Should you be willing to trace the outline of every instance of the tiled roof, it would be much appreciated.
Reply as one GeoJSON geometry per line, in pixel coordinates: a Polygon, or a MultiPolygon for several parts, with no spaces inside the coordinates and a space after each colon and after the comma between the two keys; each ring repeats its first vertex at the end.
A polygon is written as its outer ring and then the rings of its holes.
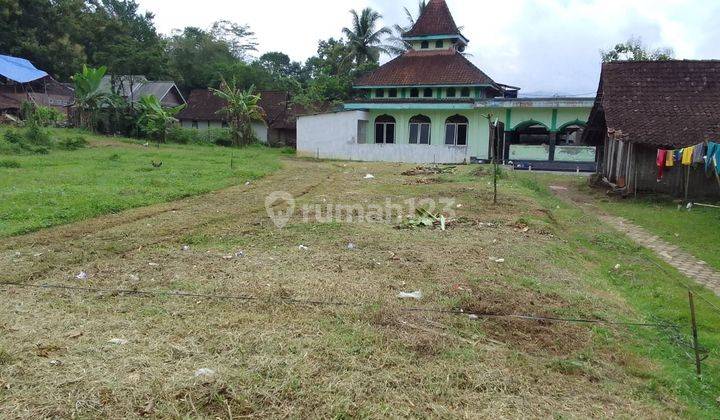
{"type": "MultiPolygon", "coordinates": [[[[156,96],[158,100],[163,101],[171,90],[175,90],[181,101],[185,100],[173,81],[150,81],[143,76],[117,76],[117,86],[118,94],[125,98],[133,97],[133,101],[138,102],[144,96],[156,96]]],[[[112,78],[109,74],[103,77],[100,87],[100,90],[107,93],[112,93],[112,78]]]]}
{"type": "Polygon", "coordinates": [[[600,88],[593,115],[604,113],[608,134],[632,142],[661,147],[674,148],[694,145],[706,140],[720,141],[720,61],[661,61],[657,62],[623,62],[607,63],[603,65],[600,88]]]}
{"type": "MultiPolygon", "coordinates": [[[[290,104],[290,98],[289,93],[280,91],[262,91],[257,93],[262,97],[259,104],[263,109],[265,114],[265,120],[269,128],[282,129],[294,129],[296,122],[296,108],[290,104]]],[[[190,95],[187,101],[187,107],[178,114],[177,118],[181,120],[212,121],[225,121],[224,115],[217,112],[226,106],[226,102],[213,94],[210,90],[205,89],[203,90],[193,90],[190,95]]]]}
{"type": "Polygon", "coordinates": [[[438,35],[457,35],[462,36],[446,3],[444,0],[431,0],[426,6],[423,13],[417,20],[415,24],[409,31],[404,34],[405,37],[416,37],[438,35]]]}
{"type": "Polygon", "coordinates": [[[496,85],[492,79],[470,62],[467,58],[451,49],[435,51],[416,51],[412,50],[394,59],[372,72],[360,77],[356,82],[355,86],[402,86],[425,85],[496,85]]]}

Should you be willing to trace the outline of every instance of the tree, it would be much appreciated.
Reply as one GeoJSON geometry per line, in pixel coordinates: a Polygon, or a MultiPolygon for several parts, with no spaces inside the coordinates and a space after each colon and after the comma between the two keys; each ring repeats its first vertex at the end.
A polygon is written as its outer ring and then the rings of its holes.
{"type": "Polygon", "coordinates": [[[644,46],[640,38],[630,38],[627,42],[617,44],[612,50],[601,50],[601,53],[603,62],[630,61],[665,61],[674,59],[674,51],[670,48],[660,48],[651,50],[644,46]]]}
{"type": "Polygon", "coordinates": [[[82,72],[74,75],[73,78],[75,89],[75,103],[78,111],[79,123],[80,126],[94,131],[97,124],[97,115],[101,108],[106,107],[111,107],[114,105],[113,100],[110,94],[103,92],[100,88],[102,80],[105,75],[107,70],[105,66],[95,69],[84,66],[82,72]]]}
{"type": "MultiPolygon", "coordinates": [[[[389,37],[389,51],[394,55],[400,55],[411,49],[411,45],[402,38],[404,34],[411,29],[415,24],[417,19],[409,9],[405,6],[404,11],[408,23],[405,27],[399,24],[395,24],[392,28],[393,35],[389,37]]],[[[421,16],[427,6],[427,0],[421,0],[418,2],[417,17],[421,16]]]]}
{"type": "Polygon", "coordinates": [[[359,15],[356,10],[351,10],[353,21],[351,28],[344,27],[342,31],[347,38],[351,53],[351,57],[358,66],[370,62],[378,62],[381,54],[383,53],[391,55],[391,48],[383,42],[385,36],[391,35],[391,31],[386,26],[376,30],[382,15],[370,8],[364,8],[359,15]]]}
{"type": "Polygon", "coordinates": [[[257,42],[255,38],[255,33],[251,31],[249,25],[242,25],[225,20],[215,21],[209,33],[218,41],[223,42],[227,45],[230,52],[239,60],[247,61],[248,57],[248,53],[257,50],[257,42]]]}
{"type": "Polygon", "coordinates": [[[170,126],[178,121],[174,116],[186,107],[183,105],[171,108],[164,108],[158,98],[152,95],[148,95],[140,98],[139,105],[142,113],[137,123],[146,134],[163,142],[165,141],[167,131],[170,126]]]}
{"type": "Polygon", "coordinates": [[[227,116],[232,133],[233,144],[239,147],[248,145],[256,141],[251,122],[263,120],[264,111],[259,104],[261,97],[255,93],[255,88],[252,86],[245,90],[240,89],[234,79],[229,82],[223,80],[220,85],[220,89],[210,89],[214,94],[225,101],[227,105],[218,112],[227,116]]]}
{"type": "Polygon", "coordinates": [[[269,52],[262,55],[256,62],[271,74],[274,78],[294,78],[301,82],[306,81],[307,76],[301,63],[292,61],[287,54],[280,52],[269,52]]]}

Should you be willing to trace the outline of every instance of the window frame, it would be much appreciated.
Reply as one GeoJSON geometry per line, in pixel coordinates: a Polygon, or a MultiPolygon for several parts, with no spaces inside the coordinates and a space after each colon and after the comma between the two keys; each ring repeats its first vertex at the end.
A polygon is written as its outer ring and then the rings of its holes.
{"type": "Polygon", "coordinates": [[[460,115],[456,115],[448,118],[445,123],[445,146],[461,146],[465,147],[468,145],[469,135],[469,120],[464,116],[460,115]],[[459,144],[459,139],[460,127],[464,127],[464,140],[463,144],[459,144]],[[448,135],[448,129],[452,127],[452,142],[449,142],[448,135]],[[464,121],[459,121],[464,118],[464,121]]]}
{"type": "Polygon", "coordinates": [[[409,144],[420,145],[432,145],[432,122],[429,117],[422,115],[418,115],[411,118],[409,124],[408,140],[409,144]],[[425,134],[426,140],[424,143],[423,139],[423,133],[425,134]],[[413,138],[413,128],[415,131],[415,138],[413,138]]]}
{"type": "Polygon", "coordinates": [[[396,88],[392,88],[388,90],[388,97],[391,98],[397,98],[398,96],[398,89],[396,88]]]}
{"type": "Polygon", "coordinates": [[[429,49],[430,47],[429,41],[421,41],[421,45],[420,48],[423,49],[429,49]]]}
{"type": "Polygon", "coordinates": [[[376,89],[375,93],[375,97],[378,98],[385,98],[385,89],[376,89]]]}
{"type": "Polygon", "coordinates": [[[397,123],[395,118],[389,115],[383,115],[376,117],[375,121],[374,140],[374,144],[396,144],[397,137],[396,136],[396,127],[397,123]],[[382,126],[382,141],[378,141],[378,128],[382,126]],[[392,132],[392,141],[388,142],[388,131],[389,133],[391,128],[392,132]]]}
{"type": "Polygon", "coordinates": [[[199,129],[199,121],[197,120],[192,120],[191,124],[191,128],[195,129],[199,129]]]}
{"type": "Polygon", "coordinates": [[[438,49],[443,49],[444,47],[444,41],[442,40],[437,40],[435,43],[435,48],[438,49]]]}
{"type": "Polygon", "coordinates": [[[409,94],[410,98],[419,98],[420,96],[420,90],[417,88],[411,88],[409,94]]]}
{"type": "Polygon", "coordinates": [[[424,88],[423,91],[423,98],[432,98],[433,96],[433,89],[431,88],[424,88]],[[429,96],[428,94],[429,91],[429,96]]]}
{"type": "Polygon", "coordinates": [[[468,87],[464,87],[460,89],[460,97],[464,98],[468,98],[471,97],[471,89],[468,87]],[[467,95],[466,93],[467,91],[467,95]]]}
{"type": "Polygon", "coordinates": [[[451,88],[447,88],[446,92],[446,96],[449,98],[456,98],[457,96],[457,89],[453,87],[449,87],[451,88]]]}

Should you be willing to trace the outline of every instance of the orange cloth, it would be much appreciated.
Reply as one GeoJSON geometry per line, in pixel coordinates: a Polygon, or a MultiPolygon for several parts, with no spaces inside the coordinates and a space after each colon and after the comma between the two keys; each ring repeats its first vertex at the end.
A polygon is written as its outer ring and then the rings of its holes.
{"type": "Polygon", "coordinates": [[[687,166],[688,166],[692,165],[693,157],[693,155],[695,147],[693,146],[691,147],[686,147],[682,152],[682,165],[687,166]]]}
{"type": "Polygon", "coordinates": [[[673,167],[674,165],[674,153],[671,151],[670,150],[667,154],[666,159],[666,167],[673,167]]]}

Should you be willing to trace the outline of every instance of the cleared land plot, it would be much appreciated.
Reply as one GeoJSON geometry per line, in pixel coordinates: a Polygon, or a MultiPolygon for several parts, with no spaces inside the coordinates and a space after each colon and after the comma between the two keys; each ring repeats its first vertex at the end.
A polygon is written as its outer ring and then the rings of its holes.
{"type": "Polygon", "coordinates": [[[114,139],[84,134],[74,130],[52,130],[54,139],[82,134],[90,143],[89,148],[72,151],[52,150],[48,155],[30,155],[0,154],[0,237],[31,232],[36,230],[102,215],[204,193],[259,178],[279,168],[279,157],[284,151],[257,146],[241,150],[210,146],[165,144],[160,146],[143,147],[143,142],[120,138],[114,139]]]}
{"type": "Polygon", "coordinates": [[[134,415],[219,417],[242,416],[300,417],[383,416],[496,417],[717,417],[719,316],[704,306],[699,307],[701,338],[711,352],[703,382],[697,381],[686,348],[688,317],[686,294],[671,275],[659,275],[647,253],[577,208],[557,200],[530,174],[514,174],[501,181],[500,206],[492,206],[490,176],[476,167],[460,167],[454,175],[401,176],[409,166],[286,160],[284,169],[253,184],[0,240],[0,282],[166,291],[251,297],[252,301],[39,290],[7,285],[0,288],[0,412],[12,417],[75,416],[125,417],[134,415]],[[446,230],[402,229],[383,223],[304,222],[297,216],[281,231],[270,224],[265,211],[265,196],[280,189],[298,197],[297,207],[338,203],[364,206],[414,198],[456,198],[458,220],[446,230]],[[417,307],[491,314],[521,314],[678,324],[681,330],[479,318],[410,310],[417,307]],[[421,290],[425,297],[419,302],[398,301],[398,292],[421,290]],[[213,377],[194,377],[196,370],[206,368],[216,372],[213,377]],[[308,300],[353,304],[348,306],[297,303],[308,300]],[[74,279],[81,270],[89,274],[87,281],[74,279]],[[108,342],[117,338],[128,341],[123,346],[108,342]],[[245,256],[227,258],[242,250],[245,256]]]}

